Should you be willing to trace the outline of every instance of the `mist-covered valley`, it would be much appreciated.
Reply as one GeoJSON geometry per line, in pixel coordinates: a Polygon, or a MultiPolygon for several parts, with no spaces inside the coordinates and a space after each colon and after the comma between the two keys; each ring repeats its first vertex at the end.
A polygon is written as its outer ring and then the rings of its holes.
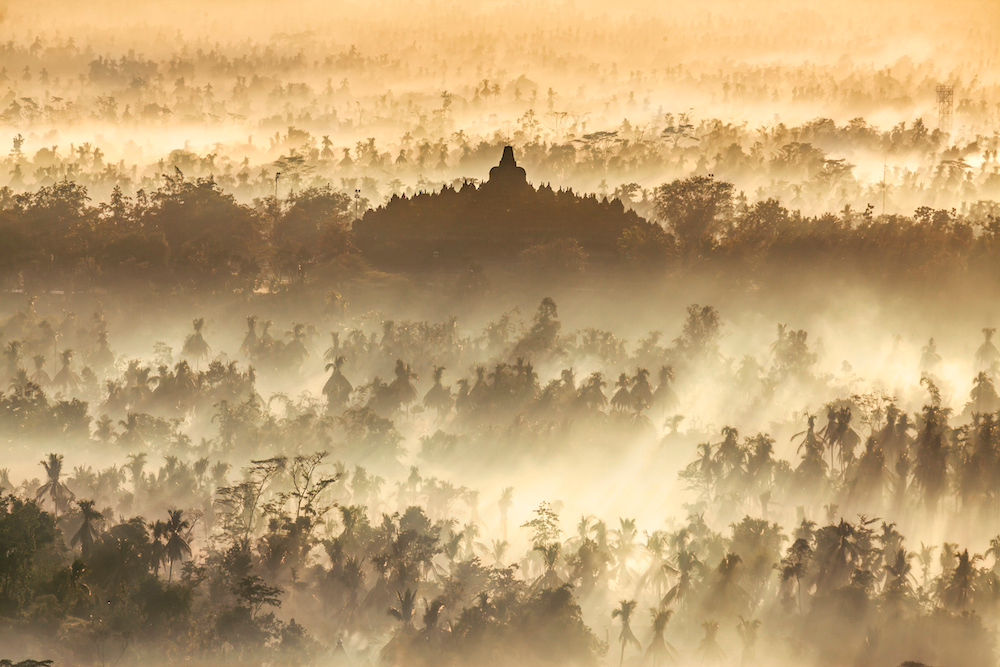
{"type": "Polygon", "coordinates": [[[972,0],[815,6],[794,2],[464,3],[176,2],[168,8],[105,0],[84,8],[50,0],[0,4],[0,140],[11,145],[0,166],[0,665],[632,665],[995,665],[1000,603],[1000,353],[994,338],[1000,317],[1000,98],[994,4],[972,0]]]}

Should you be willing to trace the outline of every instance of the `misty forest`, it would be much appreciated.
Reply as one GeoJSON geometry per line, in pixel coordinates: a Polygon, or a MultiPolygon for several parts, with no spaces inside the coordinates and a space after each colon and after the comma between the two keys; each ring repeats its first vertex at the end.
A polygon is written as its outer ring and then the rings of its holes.
{"type": "Polygon", "coordinates": [[[990,0],[805,3],[794,0],[555,2],[176,0],[173,4],[0,0],[0,666],[331,665],[338,667],[791,667],[993,667],[1000,656],[1000,5],[990,0]]]}

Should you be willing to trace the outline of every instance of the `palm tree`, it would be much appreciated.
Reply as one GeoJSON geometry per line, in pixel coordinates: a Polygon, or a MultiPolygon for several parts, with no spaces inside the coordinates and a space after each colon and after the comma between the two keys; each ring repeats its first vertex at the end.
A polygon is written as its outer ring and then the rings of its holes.
{"type": "Polygon", "coordinates": [[[984,371],[991,372],[1000,360],[1000,352],[992,342],[992,337],[996,332],[996,328],[983,328],[982,331],[985,339],[981,346],[976,350],[975,358],[978,369],[984,371]]]}
{"type": "Polygon", "coordinates": [[[632,380],[632,387],[630,391],[630,395],[633,406],[642,409],[648,408],[653,403],[653,392],[649,382],[649,370],[642,368],[637,368],[636,374],[632,380]]]}
{"type": "Polygon", "coordinates": [[[920,363],[920,369],[922,374],[932,373],[940,363],[942,358],[937,352],[935,341],[933,338],[930,338],[928,344],[922,350],[922,355],[920,363]]]}
{"type": "Polygon", "coordinates": [[[757,641],[757,637],[761,622],[759,619],[746,619],[740,615],[737,629],[743,644],[742,663],[746,664],[753,661],[754,657],[754,651],[757,641]]]}
{"type": "Polygon", "coordinates": [[[442,598],[436,598],[428,604],[425,599],[426,609],[423,617],[424,627],[424,632],[428,634],[432,633],[435,629],[438,621],[440,612],[445,605],[445,603],[442,598]]]}
{"type": "Polygon", "coordinates": [[[211,349],[205,340],[202,333],[205,323],[204,318],[197,318],[193,320],[193,327],[194,331],[186,337],[182,350],[183,355],[195,359],[196,365],[209,356],[211,349]]]}
{"type": "Polygon", "coordinates": [[[612,619],[618,618],[621,620],[622,628],[618,638],[621,644],[620,660],[619,665],[623,664],[625,650],[628,645],[632,644],[641,649],[641,645],[630,626],[630,619],[633,612],[637,605],[636,600],[620,600],[619,606],[611,612],[612,619]]]}
{"type": "Polygon", "coordinates": [[[635,519],[620,518],[620,528],[612,531],[616,539],[613,551],[617,564],[615,570],[615,576],[620,581],[632,575],[628,567],[636,548],[635,540],[637,535],[635,519]]]}
{"type": "Polygon", "coordinates": [[[243,355],[249,358],[253,358],[256,354],[257,350],[258,338],[256,330],[257,317],[254,314],[247,316],[247,331],[241,344],[240,351],[243,355]]]}
{"type": "MultiPolygon", "coordinates": [[[[802,579],[805,575],[813,554],[809,539],[798,535],[778,567],[782,584],[789,587],[794,581],[799,612],[802,612],[802,579]]],[[[785,600],[790,599],[790,593],[785,593],[785,600]]]]}
{"type": "Polygon", "coordinates": [[[45,361],[44,355],[40,354],[36,354],[33,358],[35,367],[35,371],[30,378],[32,383],[43,388],[51,382],[51,378],[44,369],[45,361]]]}
{"type": "Polygon", "coordinates": [[[19,368],[14,374],[10,382],[9,387],[13,395],[23,398],[28,397],[33,391],[34,385],[23,368],[19,368]]]}
{"type": "Polygon", "coordinates": [[[148,525],[152,532],[151,555],[151,564],[154,575],[158,576],[159,570],[167,559],[165,546],[162,540],[167,536],[167,523],[161,520],[158,520],[148,525]]]}
{"type": "Polygon", "coordinates": [[[329,404],[334,405],[342,405],[346,403],[353,389],[353,387],[343,374],[341,368],[347,359],[342,355],[336,357],[333,362],[326,365],[325,368],[328,372],[332,369],[332,374],[323,387],[323,393],[327,398],[329,404]]]}
{"type": "Polygon", "coordinates": [[[592,411],[599,411],[606,405],[608,400],[603,391],[607,384],[600,371],[595,371],[590,375],[588,379],[581,388],[579,396],[583,404],[592,411]]]}
{"type": "Polygon", "coordinates": [[[292,339],[283,349],[284,355],[288,361],[289,368],[296,370],[301,368],[305,360],[310,355],[305,343],[307,336],[305,324],[296,323],[290,331],[286,332],[286,336],[292,339]]]}
{"type": "Polygon", "coordinates": [[[61,354],[62,366],[60,370],[53,379],[54,385],[68,391],[75,391],[79,385],[80,379],[78,375],[70,369],[70,365],[74,356],[74,351],[70,349],[66,349],[61,354]]]}
{"type": "Polygon", "coordinates": [[[106,371],[112,367],[114,363],[114,355],[110,348],[108,341],[108,332],[102,329],[98,333],[98,350],[91,356],[92,365],[99,370],[106,371]]]}
{"type": "Polygon", "coordinates": [[[13,376],[20,367],[21,361],[21,341],[11,339],[4,350],[4,356],[6,364],[6,375],[9,377],[13,376]]]}
{"type": "Polygon", "coordinates": [[[976,562],[982,558],[979,554],[970,555],[967,549],[957,555],[957,562],[942,593],[942,601],[947,606],[957,611],[964,612],[968,609],[975,592],[975,582],[977,571],[975,566],[976,562]]]}
{"type": "Polygon", "coordinates": [[[661,604],[667,606],[675,602],[684,602],[688,597],[694,584],[694,576],[696,569],[702,568],[702,564],[695,553],[682,546],[678,551],[676,556],[677,570],[679,575],[677,583],[666,593],[661,604]]]}
{"type": "Polygon", "coordinates": [[[921,550],[918,552],[917,557],[921,565],[921,572],[922,580],[921,584],[926,590],[930,577],[930,573],[933,562],[933,552],[937,547],[934,545],[926,545],[921,542],[921,550]]]}
{"type": "Polygon", "coordinates": [[[550,544],[538,544],[534,547],[534,551],[538,551],[542,556],[544,568],[544,572],[536,584],[539,588],[554,589],[558,588],[564,584],[556,572],[556,568],[562,548],[561,542],[554,542],[550,544]]]}
{"type": "Polygon", "coordinates": [[[100,417],[95,423],[96,426],[94,434],[98,441],[105,445],[109,444],[115,437],[114,421],[106,414],[100,417]]]}
{"type": "Polygon", "coordinates": [[[143,479],[143,470],[147,461],[147,455],[144,451],[137,453],[131,453],[128,455],[129,463],[123,466],[129,471],[133,485],[133,491],[138,492],[140,484],[143,479]]]}
{"type": "MultiPolygon", "coordinates": [[[[1000,570],[1000,534],[990,539],[989,547],[985,553],[985,556],[989,556],[993,557],[994,561],[992,568],[994,572],[1000,570]]],[[[0,488],[2,488],[2,479],[0,479],[0,488]]]]}
{"type": "Polygon", "coordinates": [[[493,539],[491,553],[496,567],[501,568],[504,566],[504,559],[510,544],[504,540],[499,540],[493,539]]]}
{"type": "Polygon", "coordinates": [[[661,530],[646,534],[645,550],[650,559],[649,564],[638,582],[639,587],[644,588],[648,585],[652,587],[653,594],[660,599],[664,596],[670,576],[676,574],[676,570],[667,562],[665,554],[667,542],[667,535],[661,530]]]}
{"type": "Polygon", "coordinates": [[[80,545],[82,557],[86,560],[88,557],[93,544],[98,534],[95,524],[104,520],[104,515],[94,509],[95,501],[89,500],[77,502],[82,518],[81,526],[71,539],[71,546],[80,545]]]}
{"type": "Polygon", "coordinates": [[[63,456],[51,453],[47,460],[42,460],[41,464],[45,470],[47,477],[47,481],[38,490],[36,494],[36,500],[40,500],[46,496],[51,500],[56,517],[62,511],[66,510],[76,496],[61,480],[63,456]]]}
{"type": "Polygon", "coordinates": [[[914,479],[923,492],[926,505],[929,510],[934,511],[948,484],[947,467],[948,446],[947,437],[947,416],[950,410],[936,406],[924,406],[923,411],[923,426],[916,441],[916,460],[914,468],[914,479]]]}
{"type": "Polygon", "coordinates": [[[631,382],[627,374],[621,373],[616,383],[617,390],[611,400],[611,404],[613,408],[619,411],[626,411],[631,409],[633,405],[633,399],[629,392],[629,387],[631,382]]]}
{"type": "Polygon", "coordinates": [[[973,415],[980,415],[993,412],[1000,406],[1000,399],[993,384],[993,381],[989,374],[981,371],[976,376],[973,383],[973,388],[970,393],[970,401],[967,405],[967,409],[971,409],[973,415]]]}
{"type": "Polygon", "coordinates": [[[653,403],[663,409],[667,408],[674,403],[676,396],[671,386],[674,379],[674,372],[672,366],[661,366],[659,373],[659,383],[656,389],[653,393],[653,403]]]}
{"type": "Polygon", "coordinates": [[[415,591],[408,588],[402,596],[397,590],[396,595],[398,602],[397,606],[388,610],[388,615],[392,617],[403,624],[408,627],[412,624],[412,619],[415,611],[416,595],[415,591]]]}
{"type": "Polygon", "coordinates": [[[883,597],[892,604],[897,604],[910,596],[912,592],[910,582],[913,578],[910,560],[917,554],[908,554],[904,548],[900,547],[892,560],[885,565],[886,581],[883,591],[883,597]]]}
{"type": "Polygon", "coordinates": [[[172,577],[172,569],[175,561],[191,555],[192,551],[187,541],[185,533],[190,527],[190,522],[183,518],[183,510],[173,509],[168,511],[168,519],[165,526],[167,540],[165,546],[165,557],[169,561],[168,582],[172,577]]]}
{"type": "Polygon", "coordinates": [[[142,424],[140,421],[140,415],[133,412],[128,412],[125,420],[120,420],[119,425],[123,428],[122,432],[118,435],[117,443],[132,450],[141,449],[146,444],[142,435],[142,424]]]}
{"type": "Polygon", "coordinates": [[[428,390],[423,399],[423,404],[426,408],[436,410],[438,414],[438,419],[443,419],[451,409],[453,400],[450,387],[444,387],[441,380],[445,369],[443,366],[436,366],[433,372],[434,385],[428,390]]]}
{"type": "Polygon", "coordinates": [[[650,613],[652,624],[652,637],[646,652],[646,658],[651,660],[652,667],[657,667],[663,659],[674,659],[676,652],[673,646],[665,640],[664,635],[666,627],[673,614],[672,610],[654,607],[650,609],[650,613]]]}
{"type": "Polygon", "coordinates": [[[418,378],[417,374],[412,371],[409,364],[404,363],[401,359],[397,359],[395,370],[395,378],[389,386],[389,391],[394,398],[398,405],[404,406],[408,412],[409,407],[417,398],[417,393],[412,381],[418,378]]]}
{"type": "Polygon", "coordinates": [[[704,661],[708,662],[717,663],[721,661],[724,655],[721,647],[718,642],[717,636],[719,628],[719,624],[715,621],[710,619],[703,622],[701,627],[705,630],[705,635],[699,643],[699,651],[702,655],[704,661]]]}

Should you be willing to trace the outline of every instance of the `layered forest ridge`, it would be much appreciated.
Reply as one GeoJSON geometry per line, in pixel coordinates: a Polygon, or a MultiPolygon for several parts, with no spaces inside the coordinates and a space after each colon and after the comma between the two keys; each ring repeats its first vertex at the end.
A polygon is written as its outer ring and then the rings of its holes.
{"type": "Polygon", "coordinates": [[[1000,624],[1000,211],[1000,5],[984,0],[804,4],[794,0],[555,2],[424,0],[408,2],[177,0],[166,7],[108,0],[0,2],[0,545],[0,665],[335,665],[339,667],[996,666],[1000,624]]]}

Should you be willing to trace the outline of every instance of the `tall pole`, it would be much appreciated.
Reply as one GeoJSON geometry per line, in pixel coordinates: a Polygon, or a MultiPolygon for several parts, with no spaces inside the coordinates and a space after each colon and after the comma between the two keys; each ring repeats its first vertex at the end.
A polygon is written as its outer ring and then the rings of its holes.
{"type": "Polygon", "coordinates": [[[360,189],[355,189],[355,218],[356,220],[360,219],[359,215],[360,197],[360,189]]]}
{"type": "Polygon", "coordinates": [[[274,197],[276,201],[278,197],[278,180],[281,174],[281,172],[276,172],[275,179],[275,186],[274,197]]]}

